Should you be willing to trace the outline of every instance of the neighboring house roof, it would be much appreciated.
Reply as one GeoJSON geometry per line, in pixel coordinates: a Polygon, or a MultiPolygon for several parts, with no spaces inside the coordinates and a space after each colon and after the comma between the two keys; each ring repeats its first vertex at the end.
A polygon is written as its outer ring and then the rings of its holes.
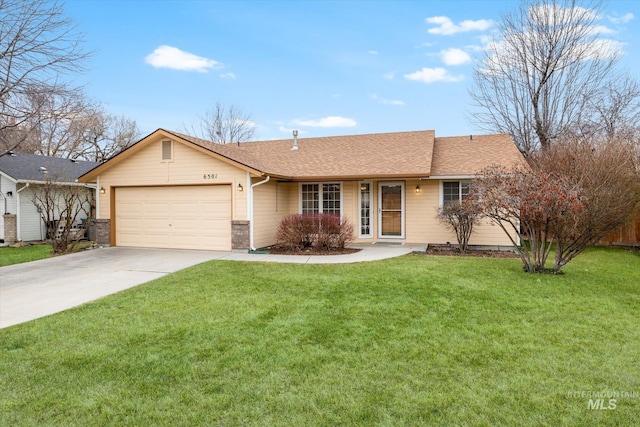
{"type": "Polygon", "coordinates": [[[97,162],[93,162],[60,158],[15,152],[16,153],[8,153],[0,157],[0,172],[17,182],[21,181],[26,182],[44,182],[48,180],[59,182],[75,182],[79,177],[100,164],[97,162]]]}
{"type": "Polygon", "coordinates": [[[509,167],[525,160],[508,135],[490,135],[436,138],[434,130],[309,138],[298,138],[298,150],[292,150],[293,139],[238,143],[233,143],[222,145],[173,131],[159,129],[81,178],[84,182],[93,179],[102,171],[133,153],[139,144],[151,141],[155,135],[171,136],[239,165],[264,175],[293,180],[319,180],[406,177],[426,178],[432,176],[474,175],[484,167],[496,164],[509,167]]]}

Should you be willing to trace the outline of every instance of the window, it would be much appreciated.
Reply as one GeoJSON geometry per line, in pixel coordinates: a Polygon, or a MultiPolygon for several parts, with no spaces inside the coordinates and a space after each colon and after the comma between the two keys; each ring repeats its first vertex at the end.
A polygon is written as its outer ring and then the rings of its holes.
{"type": "Polygon", "coordinates": [[[164,140],[163,142],[162,140],[162,161],[168,161],[172,160],[172,141],[168,140],[164,140]]]}
{"type": "Polygon", "coordinates": [[[360,182],[360,221],[359,226],[360,237],[372,237],[371,222],[371,183],[367,182],[360,182]]]}
{"type": "Polygon", "coordinates": [[[319,184],[302,184],[301,189],[302,211],[303,214],[311,214],[319,212],[319,184]]]}
{"type": "Polygon", "coordinates": [[[313,183],[311,184],[301,184],[301,212],[304,214],[330,213],[341,216],[341,183],[313,183]]]}
{"type": "Polygon", "coordinates": [[[450,203],[456,201],[461,201],[468,196],[470,187],[470,181],[452,181],[448,182],[442,182],[443,196],[443,204],[450,203]]]}

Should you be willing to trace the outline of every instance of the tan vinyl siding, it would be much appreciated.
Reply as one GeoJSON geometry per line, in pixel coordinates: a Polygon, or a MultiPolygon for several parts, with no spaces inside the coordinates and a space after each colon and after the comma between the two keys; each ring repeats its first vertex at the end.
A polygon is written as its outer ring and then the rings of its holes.
{"type": "Polygon", "coordinates": [[[436,210],[436,207],[429,205],[434,195],[429,193],[430,188],[425,188],[423,181],[415,180],[407,180],[405,184],[405,241],[411,243],[426,243],[427,230],[436,210]],[[416,187],[420,186],[421,192],[416,194],[416,187]]]}
{"type": "MultiPolygon", "coordinates": [[[[455,244],[457,241],[454,233],[438,220],[437,216],[440,199],[440,180],[424,180],[420,182],[421,191],[419,195],[415,193],[416,182],[408,181],[407,187],[414,195],[407,194],[407,242],[415,242],[437,244],[444,244],[448,242],[455,244]]],[[[492,224],[484,219],[480,224],[476,225],[470,240],[470,245],[511,246],[511,242],[501,228],[492,224]]]]}
{"type": "Polygon", "coordinates": [[[359,188],[358,182],[348,181],[342,183],[342,216],[351,222],[354,229],[354,235],[357,236],[358,220],[358,193],[356,189],[359,188]]]}
{"type": "Polygon", "coordinates": [[[110,202],[110,187],[138,186],[185,185],[203,185],[226,184],[231,185],[232,207],[232,220],[247,220],[247,189],[241,192],[236,190],[239,183],[246,187],[247,173],[223,161],[219,160],[176,141],[172,142],[172,161],[162,161],[162,141],[167,138],[159,138],[139,150],[132,156],[108,169],[98,177],[100,186],[105,188],[105,194],[100,194],[98,218],[109,218],[111,209],[110,202]]]}
{"type": "Polygon", "coordinates": [[[294,183],[286,183],[274,181],[269,182],[255,187],[253,196],[254,206],[254,247],[258,248],[267,246],[276,243],[275,237],[277,228],[282,219],[287,215],[298,212],[297,208],[292,209],[293,204],[292,199],[298,200],[295,194],[297,194],[298,184],[294,183]]]}

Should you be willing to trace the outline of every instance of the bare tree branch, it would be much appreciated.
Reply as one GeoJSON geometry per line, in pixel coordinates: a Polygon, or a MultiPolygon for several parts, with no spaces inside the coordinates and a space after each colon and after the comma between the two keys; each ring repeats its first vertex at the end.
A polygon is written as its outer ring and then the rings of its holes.
{"type": "Polygon", "coordinates": [[[589,1],[580,6],[576,0],[533,0],[522,4],[516,13],[505,16],[499,25],[498,36],[489,44],[484,56],[474,71],[474,86],[470,92],[475,105],[481,111],[472,117],[473,121],[482,128],[490,131],[510,134],[520,149],[527,154],[540,148],[546,149],[569,129],[579,128],[586,110],[600,104],[603,93],[601,89],[609,82],[620,54],[617,44],[603,42],[597,29],[601,8],[600,1],[589,1]]]}
{"type": "Polygon", "coordinates": [[[252,120],[252,116],[236,105],[225,106],[217,101],[215,107],[199,117],[200,122],[198,127],[192,125],[190,129],[185,129],[186,132],[207,140],[220,144],[247,142],[253,139],[255,134],[255,125],[252,120]]]}
{"type": "Polygon", "coordinates": [[[33,117],[37,116],[40,108],[45,106],[33,101],[44,94],[61,94],[70,90],[64,82],[64,77],[82,71],[84,61],[89,55],[82,50],[82,36],[70,20],[63,15],[62,5],[58,1],[36,0],[2,0],[0,4],[0,144],[8,151],[16,148],[25,141],[26,136],[33,130],[33,117]]]}

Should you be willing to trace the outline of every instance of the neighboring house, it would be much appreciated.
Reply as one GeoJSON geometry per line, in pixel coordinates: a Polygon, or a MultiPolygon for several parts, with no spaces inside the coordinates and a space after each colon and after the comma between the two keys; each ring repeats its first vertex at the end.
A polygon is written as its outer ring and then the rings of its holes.
{"type": "MultiPolygon", "coordinates": [[[[76,182],[79,176],[96,167],[100,163],[73,160],[29,154],[9,152],[0,157],[0,204],[3,214],[15,215],[15,231],[16,240],[28,241],[43,240],[46,236],[46,229],[37,207],[33,202],[34,191],[38,191],[46,182],[58,182],[62,185],[84,186],[88,193],[95,193],[95,187],[76,182]]],[[[0,214],[0,240],[4,242],[5,238],[5,226],[10,226],[9,219],[5,225],[5,216],[0,214]]]]}
{"type": "MultiPolygon", "coordinates": [[[[159,129],[81,177],[80,182],[95,183],[99,191],[97,205],[97,240],[116,246],[205,249],[211,250],[254,249],[274,244],[277,227],[284,216],[295,213],[334,213],[347,218],[354,224],[356,242],[432,243],[443,244],[456,241],[454,234],[437,220],[437,210],[442,203],[464,197],[468,182],[480,169],[493,164],[509,166],[526,162],[508,135],[493,135],[435,138],[435,131],[423,131],[281,140],[220,145],[171,131],[159,129]]],[[[512,246],[507,237],[499,227],[484,223],[476,227],[470,243],[483,246],[512,246]]]]}

